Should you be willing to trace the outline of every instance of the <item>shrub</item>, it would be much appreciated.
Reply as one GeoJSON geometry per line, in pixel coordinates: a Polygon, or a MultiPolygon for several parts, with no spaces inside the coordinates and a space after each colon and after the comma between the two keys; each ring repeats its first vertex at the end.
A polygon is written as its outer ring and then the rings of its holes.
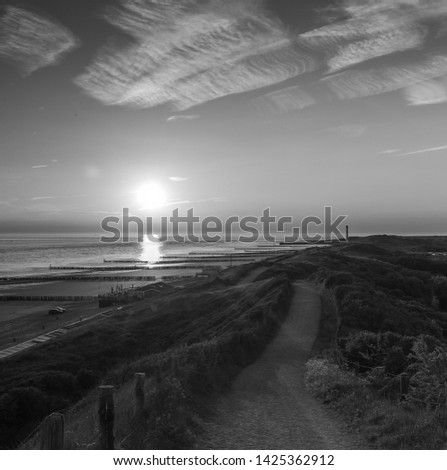
{"type": "Polygon", "coordinates": [[[78,391],[76,380],[74,376],[70,373],[50,370],[34,376],[31,380],[31,385],[49,394],[60,394],[68,396],[76,396],[78,391]]]}
{"type": "Polygon", "coordinates": [[[97,375],[92,371],[88,369],[82,368],[79,372],[76,377],[76,380],[79,385],[82,389],[87,390],[94,387],[97,383],[98,381],[97,375]]]}
{"type": "Polygon", "coordinates": [[[316,396],[328,401],[335,400],[341,396],[354,391],[365,386],[366,381],[358,377],[350,371],[342,370],[335,364],[326,359],[310,359],[306,364],[305,382],[308,389],[316,396]]]}
{"type": "Polygon", "coordinates": [[[328,276],[328,277],[325,282],[325,287],[328,288],[333,288],[337,286],[344,285],[352,285],[354,282],[354,277],[351,273],[347,272],[336,272],[328,276]]]}
{"type": "Polygon", "coordinates": [[[368,370],[380,364],[378,335],[368,331],[363,331],[358,333],[352,334],[342,341],[342,346],[343,354],[349,363],[360,366],[361,370],[368,370]]]}
{"type": "Polygon", "coordinates": [[[154,412],[152,419],[153,424],[152,431],[147,435],[152,448],[164,450],[169,449],[186,449],[191,448],[195,437],[191,429],[191,412],[188,398],[181,382],[177,379],[171,377],[163,382],[159,389],[150,398],[151,407],[154,412]]]}
{"type": "Polygon", "coordinates": [[[424,406],[429,409],[434,409],[446,406],[447,402],[446,390],[447,384],[447,349],[440,343],[436,344],[431,337],[421,336],[414,342],[412,353],[412,358],[414,362],[410,365],[409,369],[413,374],[410,381],[410,391],[407,397],[408,401],[420,406],[424,406]]]}

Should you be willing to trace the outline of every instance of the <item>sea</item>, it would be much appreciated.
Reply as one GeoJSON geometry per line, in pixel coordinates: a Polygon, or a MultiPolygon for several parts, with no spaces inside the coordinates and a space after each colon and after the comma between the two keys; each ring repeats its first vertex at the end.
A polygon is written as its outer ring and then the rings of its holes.
{"type": "Polygon", "coordinates": [[[147,240],[140,242],[136,240],[125,243],[106,243],[99,241],[100,236],[70,235],[0,235],[0,277],[19,276],[33,276],[48,273],[50,266],[63,266],[76,268],[81,266],[94,267],[104,266],[104,261],[119,261],[123,263],[135,264],[137,261],[150,264],[159,262],[165,257],[169,258],[175,256],[184,257],[211,254],[222,255],[241,252],[251,249],[262,249],[262,244],[252,244],[232,242],[206,243],[178,243],[173,241],[161,242],[147,240]]]}

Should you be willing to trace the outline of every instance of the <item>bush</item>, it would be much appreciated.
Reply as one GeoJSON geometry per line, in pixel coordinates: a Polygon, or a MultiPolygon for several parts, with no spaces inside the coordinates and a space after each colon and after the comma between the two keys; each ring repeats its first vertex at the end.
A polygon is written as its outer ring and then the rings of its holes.
{"type": "Polygon", "coordinates": [[[358,333],[352,334],[341,342],[343,355],[349,363],[360,367],[360,370],[367,370],[377,366],[380,364],[378,335],[368,331],[363,331],[358,333]]]}
{"type": "Polygon", "coordinates": [[[396,333],[391,332],[381,333],[375,333],[368,331],[362,331],[357,333],[353,333],[339,341],[340,346],[343,357],[348,361],[350,367],[355,367],[359,372],[364,372],[376,367],[384,367],[387,374],[397,375],[403,372],[409,364],[409,357],[415,338],[408,336],[402,336],[396,333]]]}
{"type": "Polygon", "coordinates": [[[46,416],[49,412],[50,408],[49,398],[39,390],[33,387],[19,387],[11,390],[11,391],[0,396],[0,440],[2,448],[15,445],[19,439],[24,437],[26,433],[30,431],[32,424],[46,416]]]}
{"type": "Polygon", "coordinates": [[[314,395],[327,401],[332,401],[337,399],[341,396],[354,391],[365,386],[367,382],[349,371],[340,369],[337,365],[326,359],[310,359],[306,364],[305,382],[307,387],[314,395]]]}
{"type": "Polygon", "coordinates": [[[351,273],[347,272],[336,272],[328,276],[328,277],[325,282],[325,287],[328,288],[333,288],[337,286],[344,285],[352,285],[354,282],[354,277],[351,273]]]}
{"type": "Polygon", "coordinates": [[[163,382],[159,389],[150,398],[151,407],[153,411],[152,421],[153,425],[152,430],[148,436],[151,444],[151,448],[162,450],[175,450],[191,448],[195,436],[191,430],[192,426],[190,404],[182,383],[177,379],[171,377],[163,382]]]}
{"type": "Polygon", "coordinates": [[[75,377],[71,373],[56,371],[47,371],[34,376],[30,381],[31,385],[49,394],[61,394],[67,396],[76,396],[78,392],[78,389],[75,377]]]}
{"type": "Polygon", "coordinates": [[[447,404],[446,388],[447,386],[447,349],[440,343],[436,344],[431,337],[421,336],[414,342],[412,353],[412,358],[414,362],[410,365],[409,370],[413,374],[410,381],[410,391],[406,400],[418,406],[424,406],[429,409],[445,408],[447,404]]]}
{"type": "Polygon", "coordinates": [[[92,371],[91,370],[82,368],[79,372],[76,377],[76,380],[79,385],[82,389],[87,390],[92,388],[97,384],[98,380],[97,375],[92,371]]]}

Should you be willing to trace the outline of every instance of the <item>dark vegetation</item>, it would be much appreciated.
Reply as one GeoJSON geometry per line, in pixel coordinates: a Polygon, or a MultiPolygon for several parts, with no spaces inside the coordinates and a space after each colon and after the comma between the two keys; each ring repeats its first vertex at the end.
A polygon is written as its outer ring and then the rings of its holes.
{"type": "Polygon", "coordinates": [[[392,449],[437,449],[446,447],[447,415],[447,283],[447,259],[443,254],[447,246],[445,240],[437,237],[427,239],[380,236],[371,238],[364,244],[360,240],[328,250],[306,254],[320,267],[316,277],[323,285],[324,322],[317,345],[320,353],[319,358],[308,362],[307,383],[314,393],[343,412],[352,425],[364,432],[374,447],[392,449]],[[409,390],[402,396],[400,386],[402,373],[409,376],[409,390]]]}
{"type": "Polygon", "coordinates": [[[148,428],[158,430],[145,437],[147,441],[135,443],[136,436],[128,439],[128,443],[151,448],[189,448],[194,434],[194,418],[201,398],[225,387],[238,371],[257,357],[286,314],[290,295],[290,284],[286,277],[280,276],[246,286],[235,284],[248,268],[236,268],[227,272],[216,288],[206,284],[181,292],[159,297],[152,301],[143,301],[95,325],[82,328],[32,350],[2,361],[2,373],[0,379],[0,444],[2,448],[12,448],[18,445],[39,423],[49,412],[67,409],[87,395],[90,389],[101,382],[113,383],[119,388],[132,379],[134,372],[147,372],[149,376],[160,375],[162,380],[156,391],[151,391],[151,402],[156,404],[146,416],[148,428]],[[173,355],[178,356],[175,375],[171,373],[170,363],[173,355]],[[150,427],[149,421],[158,424],[150,427]]]}
{"type": "Polygon", "coordinates": [[[312,279],[321,284],[323,309],[319,336],[314,349],[318,356],[308,363],[307,384],[315,394],[344,413],[351,425],[365,434],[373,447],[393,449],[433,449],[445,447],[447,423],[447,249],[446,238],[416,238],[378,236],[323,248],[315,248],[261,263],[241,266],[223,272],[218,278],[140,302],[93,327],[77,330],[48,344],[3,361],[0,382],[0,443],[3,448],[17,446],[49,411],[68,409],[70,448],[95,448],[97,436],[95,428],[96,404],[92,390],[99,383],[113,383],[117,388],[117,438],[119,447],[130,449],[183,449],[192,448],[208,403],[227,386],[239,371],[257,358],[286,314],[291,294],[290,282],[297,279],[312,279]],[[145,372],[150,379],[146,382],[147,405],[142,415],[135,416],[132,406],[132,381],[134,372],[145,372]],[[409,375],[409,391],[403,398],[400,392],[401,374],[409,375]],[[262,268],[248,283],[243,280],[257,268],[262,268]]]}

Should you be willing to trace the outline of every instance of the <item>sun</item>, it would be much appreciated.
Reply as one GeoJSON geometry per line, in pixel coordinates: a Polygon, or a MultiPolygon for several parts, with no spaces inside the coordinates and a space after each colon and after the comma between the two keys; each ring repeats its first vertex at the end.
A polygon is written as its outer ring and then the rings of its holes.
{"type": "Polygon", "coordinates": [[[140,205],[142,209],[154,208],[162,206],[168,201],[167,194],[165,190],[159,183],[155,182],[150,182],[138,188],[135,192],[136,200],[140,205]]]}

